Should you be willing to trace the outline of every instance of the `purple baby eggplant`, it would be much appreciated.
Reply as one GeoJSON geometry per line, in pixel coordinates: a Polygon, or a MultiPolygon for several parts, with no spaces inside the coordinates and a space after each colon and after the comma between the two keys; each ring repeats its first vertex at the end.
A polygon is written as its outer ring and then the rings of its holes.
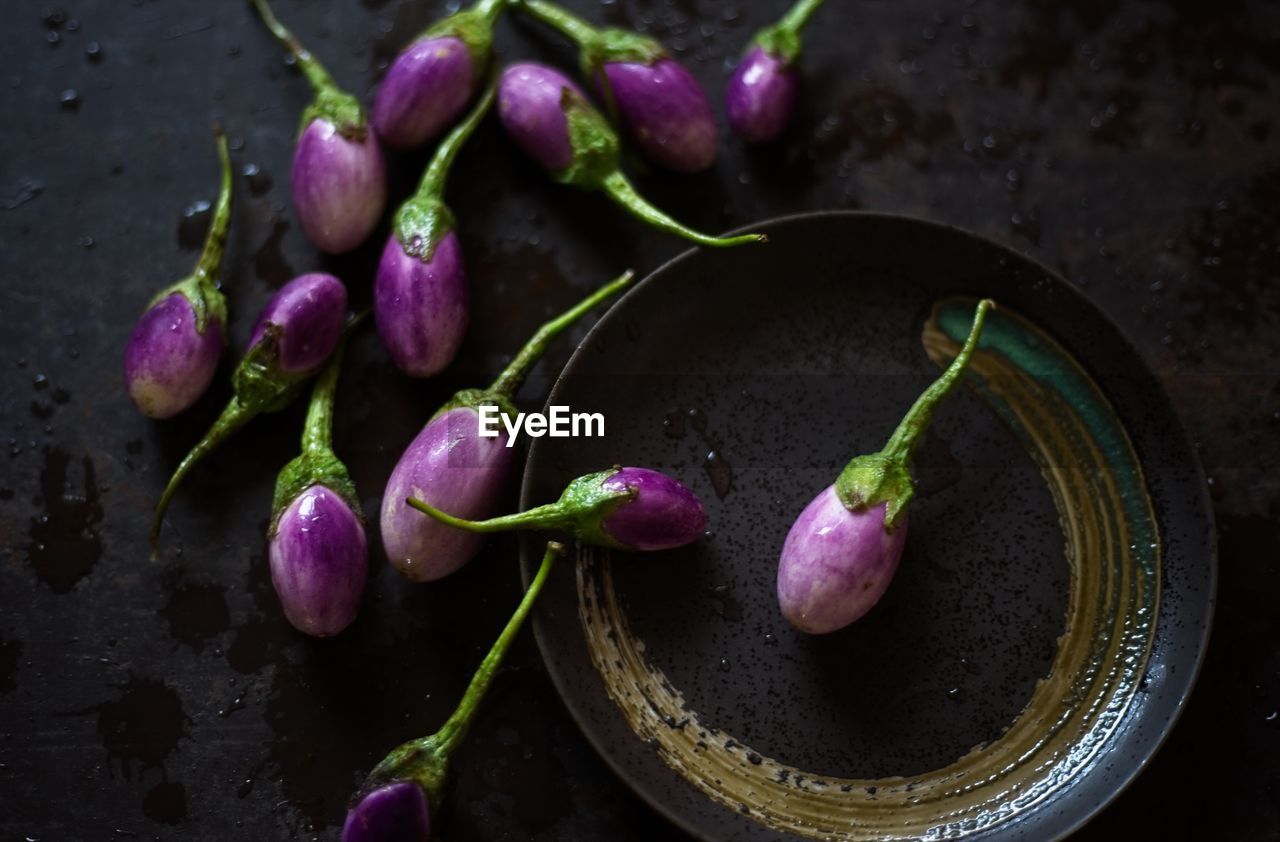
{"type": "Polygon", "coordinates": [[[551,341],[583,314],[626,287],[634,277],[629,271],[542,327],[487,390],[462,390],[429,421],[401,456],[388,481],[383,498],[380,523],[383,546],[392,566],[413,582],[434,581],[452,573],[472,559],[483,543],[483,536],[448,526],[410,509],[405,500],[411,497],[421,499],[473,520],[493,516],[519,457],[501,428],[495,437],[481,436],[478,407],[489,405],[513,415],[512,396],[551,341]]]}
{"type": "Polygon", "coordinates": [[[730,126],[737,135],[749,143],[764,143],[774,140],[789,122],[794,107],[800,78],[794,66],[801,51],[800,31],[823,0],[799,0],[781,20],[757,33],[728,83],[725,94],[726,112],[730,126]]]}
{"type": "Polygon", "coordinates": [[[659,472],[644,468],[617,467],[583,476],[570,482],[558,501],[515,514],[478,521],[458,518],[418,499],[409,498],[409,505],[447,525],[477,533],[486,533],[520,529],[559,530],[570,533],[581,543],[618,549],[643,551],[672,549],[692,543],[703,533],[706,523],[705,508],[695,494],[676,480],[659,472]]]}
{"type": "Polygon", "coordinates": [[[598,29],[547,0],[514,0],[517,7],[561,32],[578,46],[583,73],[607,104],[609,113],[650,160],[670,170],[686,173],[698,172],[712,166],[717,154],[717,132],[711,104],[697,80],[668,54],[658,41],[623,29],[598,29]]]}
{"type": "Polygon", "coordinates": [[[445,182],[454,159],[494,101],[494,88],[491,84],[471,112],[439,145],[415,195],[399,207],[374,282],[373,309],[378,331],[394,363],[410,376],[427,377],[442,371],[455,357],[469,321],[469,290],[460,245],[455,232],[456,220],[444,202],[445,182]]]}
{"type": "Polygon", "coordinates": [[[337,635],[355,619],[365,587],[368,563],[367,542],[358,498],[346,468],[332,447],[333,408],[342,355],[340,344],[314,387],[303,432],[301,454],[283,468],[277,480],[269,538],[269,560],[273,584],[287,619],[298,630],[317,637],[337,635]]]}
{"type": "Polygon", "coordinates": [[[799,630],[819,635],[841,629],[865,615],[886,592],[901,558],[906,537],[907,507],[915,491],[909,470],[911,456],[939,403],[952,391],[976,348],[991,300],[979,302],[968,339],[946,371],[916,400],[881,452],[855,457],[840,474],[835,484],[823,490],[803,511],[790,530],[781,553],[777,578],[777,596],[783,616],[799,630]]]}
{"type": "Polygon", "coordinates": [[[680,224],[642,198],[619,168],[619,149],[617,136],[602,115],[587,102],[580,89],[561,73],[547,66],[532,63],[510,65],[503,73],[499,85],[499,115],[506,131],[523,150],[560,182],[586,190],[600,190],[639,219],[657,228],[707,246],[730,246],[765,240],[764,234],[751,234],[717,238],[700,233],[680,224]]]}
{"type": "Polygon", "coordinates": [[[281,371],[291,374],[311,374],[318,370],[334,351],[342,334],[346,318],[347,294],[345,286],[333,275],[318,272],[301,275],[282,287],[267,303],[254,326],[249,343],[250,350],[259,345],[270,325],[289,329],[280,331],[276,347],[276,361],[281,371]]]}
{"type": "Polygon", "coordinates": [[[357,99],[340,89],[316,58],[276,18],[265,0],[250,0],[274,37],[289,51],[314,89],[314,99],[303,112],[291,175],[294,210],[307,237],[318,250],[335,254],[352,250],[366,239],[381,215],[386,197],[385,163],[378,141],[357,99]]]}
{"type": "Polygon", "coordinates": [[[474,6],[451,15],[426,30],[400,52],[389,68],[379,88],[372,111],[372,120],[380,140],[394,148],[407,149],[419,146],[436,137],[456,121],[475,92],[489,62],[494,23],[505,6],[504,0],[480,0],[474,6]]]}
{"type": "Polygon", "coordinates": [[[225,250],[232,191],[231,167],[225,135],[220,127],[214,127],[221,167],[221,181],[218,199],[201,255],[192,274],[161,291],[151,302],[133,330],[125,350],[124,377],[127,393],[142,413],[153,418],[169,418],[188,408],[204,394],[213,377],[226,344],[227,307],[225,297],[215,284],[225,250]]]}
{"type": "Polygon", "coordinates": [[[176,467],[154,511],[151,535],[153,555],[157,548],[160,529],[170,500],[187,473],[226,439],[258,414],[277,411],[290,404],[299,393],[304,382],[316,373],[333,352],[341,339],[347,304],[346,288],[336,277],[322,273],[312,273],[295,278],[279,290],[266,307],[254,330],[248,350],[233,374],[233,397],[210,429],[176,467]]]}
{"type": "Polygon", "coordinates": [[[350,809],[342,831],[342,842],[426,842],[430,837],[430,812],[425,789],[416,781],[399,781],[376,788],[365,795],[350,809]]]}
{"type": "Polygon", "coordinates": [[[563,546],[551,541],[547,546],[541,563],[517,608],[474,675],[458,706],[437,732],[429,736],[408,741],[390,752],[372,771],[353,800],[342,833],[342,842],[427,842],[431,815],[439,811],[451,757],[464,738],[479,706],[505,655],[542,589],[555,559],[563,555],[563,546]]]}

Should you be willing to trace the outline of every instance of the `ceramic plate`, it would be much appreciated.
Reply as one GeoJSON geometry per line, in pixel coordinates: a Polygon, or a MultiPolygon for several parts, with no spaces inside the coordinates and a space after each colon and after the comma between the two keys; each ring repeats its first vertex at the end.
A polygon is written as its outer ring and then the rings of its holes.
{"type": "MultiPolygon", "coordinates": [[[[906,218],[855,213],[823,213],[765,222],[769,244],[683,254],[640,282],[598,324],[567,365],[547,403],[605,415],[604,437],[535,439],[527,463],[521,504],[547,503],[573,477],[617,464],[657,468],[679,476],[707,502],[710,532],[686,550],[646,555],[581,550],[554,572],[536,616],[536,632],[548,668],[569,709],[599,752],[639,794],[686,831],[705,839],[1049,839],[1064,836],[1092,816],[1140,771],[1171,726],[1196,674],[1210,624],[1216,565],[1211,517],[1196,459],[1159,385],[1118,329],[1058,275],[1002,246],[956,229],[906,218]],[[775,604],[775,573],[780,547],[793,519],[854,455],[879,449],[912,401],[959,348],[979,296],[998,302],[963,387],[941,408],[914,464],[917,483],[905,553],[888,594],[864,619],[833,635],[808,636],[789,627],[775,604]]],[[[525,542],[525,576],[542,545],[531,537],[525,542]]]]}

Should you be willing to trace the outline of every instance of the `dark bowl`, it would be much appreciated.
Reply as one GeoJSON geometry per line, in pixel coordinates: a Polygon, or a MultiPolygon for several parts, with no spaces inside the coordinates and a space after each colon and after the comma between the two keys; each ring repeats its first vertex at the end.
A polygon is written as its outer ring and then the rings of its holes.
{"type": "MultiPolygon", "coordinates": [[[[864,213],[817,213],[750,226],[769,233],[768,245],[685,252],[639,283],[592,329],[553,388],[547,403],[605,415],[606,436],[534,439],[523,480],[522,507],[548,502],[572,477],[618,464],[660,468],[681,478],[707,502],[711,532],[694,546],[668,553],[632,554],[583,549],[553,572],[535,619],[539,646],[561,696],[595,748],[639,794],[686,831],[705,839],[1054,839],[1080,826],[1135,778],[1169,731],[1193,683],[1209,633],[1216,572],[1214,532],[1201,470],[1165,394],[1121,332],[1064,279],[1003,246],[956,229],[908,218],[864,213]],[[820,638],[796,631],[779,615],[774,587],[779,548],[793,519],[854,455],[879,449],[907,408],[959,347],[979,296],[998,302],[965,381],[938,413],[914,463],[917,485],[905,555],[889,592],[865,619],[820,638]]],[[[526,580],[542,545],[530,535],[522,553],[526,580]]]]}

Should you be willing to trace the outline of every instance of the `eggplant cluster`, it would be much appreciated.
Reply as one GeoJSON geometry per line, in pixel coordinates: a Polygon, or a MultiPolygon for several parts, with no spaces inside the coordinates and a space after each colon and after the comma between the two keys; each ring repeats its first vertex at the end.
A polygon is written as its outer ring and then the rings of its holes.
{"type": "MultiPolygon", "coordinates": [[[[401,150],[439,140],[415,193],[395,210],[372,287],[372,319],[390,360],[408,376],[436,376],[453,362],[469,323],[469,287],[455,216],[444,201],[448,174],[461,150],[495,104],[499,120],[515,144],[560,183],[603,193],[647,224],[706,246],[722,247],[762,241],[763,235],[711,236],[684,226],[642,198],[620,168],[624,141],[656,165],[684,174],[714,165],[718,134],[710,101],[695,79],[656,40],[621,29],[599,29],[545,0],[481,0],[429,27],[399,53],[367,114],[261,0],[250,0],[270,32],[288,50],[313,90],[302,114],[292,169],[292,208],[314,248],[335,255],[366,242],[384,215],[387,191],[383,146],[401,150]],[[494,26],[508,5],[561,33],[578,48],[582,85],[547,65],[519,61],[498,72],[490,68],[494,26]]],[[[475,558],[487,533],[513,529],[556,531],[584,544],[631,552],[662,551],[691,544],[705,534],[708,514],[699,498],[676,478],[649,468],[617,465],[575,478],[554,502],[506,515],[496,511],[513,477],[517,456],[505,433],[481,435],[480,407],[515,414],[515,393],[551,343],[576,321],[625,290],[635,276],[628,270],[540,328],[488,386],[460,390],[426,421],[390,473],[377,515],[381,541],[391,566],[411,582],[432,582],[454,573],[475,558]]],[[[344,344],[366,314],[349,314],[346,286],[332,274],[315,271],[284,284],[259,315],[231,379],[232,397],[209,430],[180,461],[156,505],[151,533],[154,553],[169,503],[187,474],[256,415],[282,410],[310,389],[299,451],[278,473],[267,537],[270,573],[284,616],[298,631],[320,638],[342,633],[359,613],[370,564],[362,502],[332,439],[344,344]]],[[[920,397],[881,451],[855,458],[800,514],[782,547],[776,582],[780,611],[798,630],[817,634],[841,629],[866,614],[888,587],[902,554],[912,482],[908,466],[917,441],[974,353],[990,301],[979,303],[969,338],[948,370],[920,397]]],[[[192,274],[160,290],[137,322],[124,353],[126,392],[144,415],[170,418],[194,405],[212,382],[227,343],[228,303],[217,281],[226,247],[232,200],[231,162],[224,132],[214,127],[222,179],[205,246],[192,274]]],[[[440,804],[448,762],[564,546],[550,540],[538,571],[452,716],[433,735],[403,743],[374,768],[354,798],[342,836],[348,842],[427,839],[440,804]]],[[[800,0],[781,20],[757,34],[728,84],[725,102],[730,128],[747,142],[769,142],[782,132],[795,105],[801,30],[822,0],[800,0]]]]}

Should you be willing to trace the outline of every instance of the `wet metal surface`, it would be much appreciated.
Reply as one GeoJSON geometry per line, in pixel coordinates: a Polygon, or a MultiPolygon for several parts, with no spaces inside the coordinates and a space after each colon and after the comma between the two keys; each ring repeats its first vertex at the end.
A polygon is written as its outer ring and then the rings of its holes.
{"type": "MultiPolygon", "coordinates": [[[[410,587],[386,567],[378,546],[362,618],[337,641],[304,640],[281,618],[265,565],[263,536],[274,470],[295,452],[300,408],[260,420],[190,481],[173,506],[160,561],[147,559],[145,521],[167,473],[228,397],[224,377],[184,419],[155,424],[134,413],[120,386],[121,353],[133,321],[156,289],[189,271],[217,172],[210,123],[226,125],[239,178],[224,285],[230,298],[232,347],[243,347],[254,313],[290,274],[324,266],[347,280],[355,302],[365,301],[382,237],[349,257],[322,259],[307,246],[288,209],[288,162],[306,88],[244,4],[139,0],[11,5],[0,16],[0,320],[0,431],[0,834],[7,838],[334,839],[350,788],[386,748],[438,725],[517,600],[515,544],[502,539],[458,576],[427,588],[410,587]]],[[[811,208],[863,208],[916,214],[986,233],[1058,269],[1121,325],[1168,390],[1209,473],[1222,545],[1218,615],[1203,674],[1180,723],[1147,772],[1079,838],[1260,839],[1280,835],[1280,573],[1274,549],[1280,542],[1280,382],[1274,361],[1280,349],[1280,9],[1267,3],[906,1],[829,4],[807,37],[806,85],[795,125],[775,148],[747,151],[728,139],[714,171],[687,178],[630,168],[642,192],[684,221],[709,231],[811,208]]],[[[685,248],[626,219],[600,198],[553,185],[487,122],[461,157],[449,191],[473,279],[474,322],[456,367],[433,382],[413,383],[394,370],[369,332],[354,341],[342,386],[336,440],[371,515],[395,457],[432,410],[457,387],[485,381],[543,319],[628,265],[644,273],[685,248]]],[[[679,838],[603,767],[564,712],[526,635],[455,765],[451,803],[437,825],[446,840],[679,838]]],[[[346,86],[367,100],[393,51],[445,10],[439,2],[279,3],[278,10],[346,86]]],[[[620,1],[570,4],[594,19],[639,27],[663,39],[718,98],[739,48],[784,3],[620,1]]],[[[503,55],[568,61],[570,51],[535,28],[511,19],[498,27],[503,55]]],[[[529,381],[521,398],[535,405],[572,346],[562,342],[529,381]]],[[[393,201],[409,193],[426,154],[393,159],[393,201]]],[[[705,471],[733,501],[732,454],[721,454],[705,471]]],[[[735,593],[714,602],[733,613],[735,593]]]]}

